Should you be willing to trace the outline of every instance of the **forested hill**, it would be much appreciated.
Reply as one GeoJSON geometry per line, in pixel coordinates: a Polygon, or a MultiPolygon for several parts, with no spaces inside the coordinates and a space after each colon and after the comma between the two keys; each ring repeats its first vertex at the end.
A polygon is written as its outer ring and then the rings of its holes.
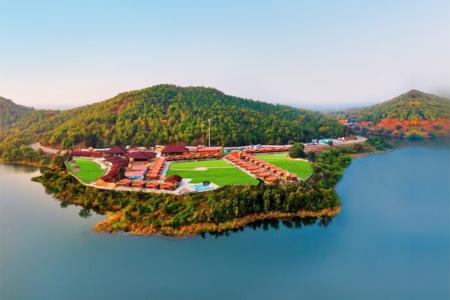
{"type": "Polygon", "coordinates": [[[15,104],[14,102],[8,99],[4,98],[0,96],[0,128],[2,128],[10,125],[16,122],[26,114],[34,110],[33,109],[33,108],[15,104]]]}
{"type": "Polygon", "coordinates": [[[372,106],[361,108],[350,109],[342,111],[328,113],[332,116],[338,119],[346,119],[350,117],[356,117],[358,121],[373,122],[375,125],[384,119],[390,119],[403,121],[406,120],[425,120],[434,121],[440,119],[449,119],[450,115],[450,102],[448,98],[440,97],[435,95],[424,93],[416,90],[412,90],[408,92],[388,101],[372,106]]]}
{"type": "Polygon", "coordinates": [[[211,119],[211,145],[224,145],[228,146],[260,143],[285,144],[291,141],[304,141],[313,138],[344,136],[345,128],[335,120],[318,112],[294,108],[283,105],[275,105],[226,95],[216,89],[200,87],[181,87],[173,85],[160,85],[149,88],[120,94],[109,100],[69,110],[58,112],[47,111],[41,115],[42,120],[26,125],[16,123],[16,128],[0,134],[0,150],[10,146],[29,143],[39,140],[44,145],[69,147],[73,145],[101,147],[108,147],[112,145],[138,145],[149,146],[157,144],[182,143],[196,145],[201,143],[203,122],[206,142],[208,138],[208,119],[211,119]]]}

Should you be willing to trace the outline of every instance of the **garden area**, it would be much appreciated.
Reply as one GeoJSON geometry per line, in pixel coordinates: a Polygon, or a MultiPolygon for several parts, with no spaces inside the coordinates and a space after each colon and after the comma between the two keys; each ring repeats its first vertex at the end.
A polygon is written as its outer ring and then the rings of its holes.
{"type": "Polygon", "coordinates": [[[184,178],[190,178],[192,179],[191,183],[201,183],[205,181],[208,181],[217,185],[222,186],[232,184],[258,184],[258,180],[243,172],[239,169],[221,159],[219,160],[207,160],[201,161],[179,162],[175,162],[171,163],[166,177],[176,174],[184,178]]]}
{"type": "Polygon", "coordinates": [[[100,165],[93,161],[89,159],[85,158],[74,158],[76,164],[79,168],[79,172],[76,172],[73,166],[68,162],[67,163],[70,172],[78,178],[85,183],[90,183],[101,177],[106,173],[106,169],[101,169],[100,165]]]}
{"type": "Polygon", "coordinates": [[[279,154],[259,154],[254,156],[264,161],[269,163],[295,174],[300,178],[306,178],[311,175],[313,171],[312,167],[309,162],[300,160],[296,161],[291,160],[287,159],[287,153],[281,153],[279,154]]]}

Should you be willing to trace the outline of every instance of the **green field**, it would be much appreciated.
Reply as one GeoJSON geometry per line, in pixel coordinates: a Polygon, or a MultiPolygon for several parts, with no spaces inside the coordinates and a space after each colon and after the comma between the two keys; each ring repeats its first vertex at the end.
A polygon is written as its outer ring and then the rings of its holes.
{"type": "Polygon", "coordinates": [[[82,158],[75,158],[76,164],[79,166],[80,172],[74,172],[74,169],[70,163],[67,163],[69,169],[72,174],[73,174],[78,178],[85,183],[90,183],[101,177],[105,174],[106,170],[107,169],[101,169],[99,165],[91,160],[90,159],[82,158]]]}
{"type": "Polygon", "coordinates": [[[309,162],[303,161],[292,161],[287,159],[287,153],[283,153],[279,154],[269,154],[253,155],[262,160],[272,164],[283,169],[295,174],[300,178],[306,178],[312,174],[313,170],[309,162]]]}
{"type": "Polygon", "coordinates": [[[258,184],[257,180],[228,163],[223,160],[208,160],[204,161],[182,162],[172,162],[166,176],[170,176],[176,174],[184,178],[190,178],[192,179],[191,183],[201,183],[204,181],[209,181],[219,186],[222,186],[230,184],[258,184]],[[197,168],[207,168],[207,170],[194,170],[197,168]]]}

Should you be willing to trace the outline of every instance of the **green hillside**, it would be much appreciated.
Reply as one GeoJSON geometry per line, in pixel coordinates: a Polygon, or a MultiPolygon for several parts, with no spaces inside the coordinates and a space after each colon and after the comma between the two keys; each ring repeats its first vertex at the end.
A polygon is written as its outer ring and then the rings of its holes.
{"type": "Polygon", "coordinates": [[[14,124],[14,128],[0,134],[0,150],[7,147],[39,141],[44,145],[55,146],[62,145],[66,147],[78,144],[83,146],[106,147],[114,144],[151,146],[156,144],[183,143],[194,145],[201,144],[201,127],[203,122],[205,131],[205,141],[208,139],[208,119],[211,119],[211,144],[215,145],[272,144],[285,144],[291,141],[305,141],[312,138],[334,137],[343,135],[345,131],[344,127],[333,119],[318,112],[294,108],[283,105],[275,105],[226,95],[216,89],[200,87],[181,87],[173,85],[158,85],[149,88],[120,94],[109,100],[65,111],[36,111],[34,117],[14,124]]]}
{"type": "Polygon", "coordinates": [[[438,96],[421,92],[416,90],[412,90],[407,93],[382,103],[368,107],[351,109],[328,113],[332,116],[338,119],[346,119],[350,117],[356,117],[358,121],[363,121],[377,123],[384,119],[393,119],[402,121],[407,120],[414,120],[416,119],[433,121],[439,119],[448,119],[450,115],[450,102],[448,98],[438,96]]]}
{"type": "Polygon", "coordinates": [[[4,98],[0,96],[0,128],[3,128],[8,126],[16,122],[21,119],[24,115],[34,110],[33,109],[33,108],[15,104],[14,102],[8,99],[4,98]]]}

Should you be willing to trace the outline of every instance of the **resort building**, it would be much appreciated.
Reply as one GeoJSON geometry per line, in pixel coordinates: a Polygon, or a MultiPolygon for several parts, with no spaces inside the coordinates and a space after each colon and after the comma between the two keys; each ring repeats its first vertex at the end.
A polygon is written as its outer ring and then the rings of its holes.
{"type": "Polygon", "coordinates": [[[169,146],[165,146],[161,151],[161,154],[164,156],[169,156],[184,155],[188,155],[189,153],[189,149],[183,146],[179,145],[167,145],[169,146]]]}

